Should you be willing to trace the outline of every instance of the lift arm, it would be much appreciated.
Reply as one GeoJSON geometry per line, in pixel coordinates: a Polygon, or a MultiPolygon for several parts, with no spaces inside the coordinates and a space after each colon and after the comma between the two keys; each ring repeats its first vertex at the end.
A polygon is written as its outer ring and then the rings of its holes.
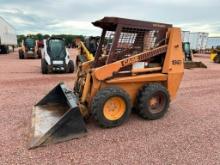
{"type": "Polygon", "coordinates": [[[83,52],[85,52],[86,59],[89,61],[95,60],[94,59],[94,57],[92,53],[90,53],[90,52],[82,41],[80,41],[79,48],[82,48],[83,52]]]}

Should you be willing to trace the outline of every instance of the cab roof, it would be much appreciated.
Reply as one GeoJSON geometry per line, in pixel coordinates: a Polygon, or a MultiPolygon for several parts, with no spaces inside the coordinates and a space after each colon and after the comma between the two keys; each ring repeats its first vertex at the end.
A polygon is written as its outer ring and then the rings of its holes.
{"type": "Polygon", "coordinates": [[[123,27],[132,28],[142,29],[153,30],[159,30],[166,29],[172,27],[172,24],[168,24],[155,22],[151,22],[138,20],[129,19],[125,18],[115,17],[105,17],[101,19],[91,23],[97,27],[111,31],[115,31],[117,26],[118,25],[122,25],[123,27]]]}

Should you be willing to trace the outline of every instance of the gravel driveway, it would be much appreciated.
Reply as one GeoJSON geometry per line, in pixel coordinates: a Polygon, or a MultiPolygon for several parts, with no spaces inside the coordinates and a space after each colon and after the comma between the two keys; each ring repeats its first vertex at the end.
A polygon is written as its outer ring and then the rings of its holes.
{"type": "MultiPolygon", "coordinates": [[[[42,75],[40,72],[40,59],[19,60],[16,52],[8,55],[0,55],[0,157],[0,164],[36,164],[40,165],[49,164],[78,164],[144,164],[205,164],[220,165],[220,64],[211,63],[208,58],[197,57],[193,60],[201,60],[208,65],[208,69],[201,69],[185,70],[185,74],[177,98],[172,102],[168,112],[161,120],[151,121],[144,120],[133,114],[127,122],[119,127],[111,129],[101,129],[91,120],[87,125],[88,129],[88,133],[87,137],[66,142],[39,148],[32,150],[27,150],[28,136],[30,126],[32,106],[60,81],[64,82],[72,89],[75,74],[60,74],[42,75]]],[[[72,58],[74,58],[75,51],[71,49],[72,58]]]]}

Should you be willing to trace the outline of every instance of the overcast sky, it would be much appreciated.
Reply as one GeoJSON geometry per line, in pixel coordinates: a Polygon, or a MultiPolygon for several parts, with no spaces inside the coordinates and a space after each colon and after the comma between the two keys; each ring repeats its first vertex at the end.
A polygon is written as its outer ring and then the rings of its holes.
{"type": "Polygon", "coordinates": [[[100,30],[97,28],[92,26],[91,22],[106,16],[115,16],[157,22],[169,23],[182,28],[182,29],[197,32],[208,32],[212,36],[220,36],[220,0],[140,0],[35,0],[0,0],[0,15],[11,24],[14,26],[18,34],[38,33],[57,34],[61,33],[66,34],[100,35],[100,30]]]}

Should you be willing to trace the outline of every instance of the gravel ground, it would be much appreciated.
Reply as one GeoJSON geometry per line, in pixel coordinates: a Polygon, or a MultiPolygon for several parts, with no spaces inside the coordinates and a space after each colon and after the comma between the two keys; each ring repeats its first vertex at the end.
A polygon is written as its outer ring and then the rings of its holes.
{"type": "MultiPolygon", "coordinates": [[[[60,81],[65,82],[71,89],[73,86],[74,74],[60,74],[42,75],[40,72],[40,60],[19,60],[17,53],[12,53],[6,56],[0,55],[0,159],[0,164],[63,164],[145,164],[216,164],[220,164],[220,106],[219,102],[220,98],[220,64],[209,63],[209,59],[198,56],[193,60],[201,60],[208,65],[209,69],[200,69],[186,70],[177,98],[172,102],[168,112],[163,119],[155,121],[147,121],[140,118],[133,114],[127,122],[119,127],[111,129],[101,129],[91,120],[87,125],[89,132],[87,136],[83,138],[39,148],[32,150],[27,150],[28,136],[29,132],[32,106],[60,81]]],[[[72,49],[72,58],[75,52],[72,49]]]]}

